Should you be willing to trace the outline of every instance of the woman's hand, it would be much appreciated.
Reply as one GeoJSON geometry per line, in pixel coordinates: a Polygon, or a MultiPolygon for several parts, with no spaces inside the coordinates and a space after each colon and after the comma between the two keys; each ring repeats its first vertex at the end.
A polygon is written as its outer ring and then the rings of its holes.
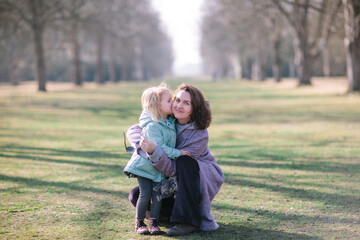
{"type": "Polygon", "coordinates": [[[151,155],[154,152],[157,145],[150,140],[149,140],[142,136],[141,138],[140,145],[141,149],[145,151],[146,152],[151,155]]]}
{"type": "Polygon", "coordinates": [[[185,150],[181,150],[183,149],[179,150],[181,151],[181,155],[184,155],[191,156],[190,152],[189,152],[185,150]]]}

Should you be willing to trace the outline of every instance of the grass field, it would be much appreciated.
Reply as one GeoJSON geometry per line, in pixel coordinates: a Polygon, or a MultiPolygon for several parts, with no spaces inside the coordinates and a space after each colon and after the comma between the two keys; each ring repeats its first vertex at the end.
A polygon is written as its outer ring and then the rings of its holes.
{"type": "MultiPolygon", "coordinates": [[[[225,175],[225,182],[212,204],[212,212],[221,228],[213,232],[198,232],[185,237],[149,236],[137,236],[134,232],[134,222],[135,210],[126,198],[129,190],[136,185],[136,180],[127,178],[121,171],[131,155],[124,151],[122,134],[131,125],[137,122],[140,111],[140,95],[145,88],[158,83],[120,83],[116,85],[92,86],[81,89],[63,86],[46,93],[36,93],[34,84],[16,88],[0,85],[0,239],[360,239],[360,94],[342,95],[344,88],[337,79],[316,81],[313,87],[294,88],[291,81],[276,85],[272,83],[252,83],[244,81],[233,81],[211,82],[186,79],[185,82],[192,83],[200,88],[210,102],[213,113],[213,122],[209,129],[210,139],[209,145],[225,175]]],[[[172,80],[168,82],[174,90],[181,81],[172,80]]],[[[161,226],[164,231],[171,225],[166,224],[161,226]]]]}

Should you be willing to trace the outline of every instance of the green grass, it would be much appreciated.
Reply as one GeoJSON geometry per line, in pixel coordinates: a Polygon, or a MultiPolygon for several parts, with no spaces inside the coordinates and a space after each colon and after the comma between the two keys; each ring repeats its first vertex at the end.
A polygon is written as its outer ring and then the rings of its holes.
{"type": "MultiPolygon", "coordinates": [[[[0,239],[360,239],[360,95],[317,94],[307,89],[279,88],[274,85],[234,81],[210,82],[185,79],[199,87],[210,101],[213,114],[213,123],[209,129],[210,139],[209,144],[225,174],[225,182],[212,204],[212,212],[221,228],[213,232],[198,232],[185,237],[149,236],[137,236],[134,232],[134,222],[135,210],[126,198],[129,190],[136,185],[136,180],[127,178],[121,171],[131,155],[124,151],[122,133],[137,120],[140,113],[140,97],[143,89],[158,82],[142,83],[123,83],[92,88],[63,90],[49,93],[17,93],[0,96],[0,239]]],[[[169,81],[173,89],[181,82],[169,81]]],[[[171,225],[162,225],[164,231],[171,225]]]]}

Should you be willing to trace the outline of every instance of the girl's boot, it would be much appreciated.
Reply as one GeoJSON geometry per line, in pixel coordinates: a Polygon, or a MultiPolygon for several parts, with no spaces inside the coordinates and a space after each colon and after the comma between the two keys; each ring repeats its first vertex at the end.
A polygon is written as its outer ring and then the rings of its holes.
{"type": "Polygon", "coordinates": [[[145,225],[143,218],[142,220],[138,219],[136,219],[135,228],[136,233],[143,235],[145,234],[149,234],[149,230],[147,228],[146,223],[145,225]]]}
{"type": "Polygon", "coordinates": [[[152,218],[150,220],[150,231],[151,235],[156,235],[161,233],[161,231],[159,227],[159,224],[158,219],[152,218]]]}

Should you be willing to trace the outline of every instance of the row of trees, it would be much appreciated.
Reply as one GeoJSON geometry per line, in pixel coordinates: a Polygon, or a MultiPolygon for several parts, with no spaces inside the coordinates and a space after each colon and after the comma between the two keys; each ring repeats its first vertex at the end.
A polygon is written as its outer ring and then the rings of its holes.
{"type": "Polygon", "coordinates": [[[0,80],[10,81],[14,84],[18,84],[19,79],[23,78],[35,77],[38,82],[38,91],[46,91],[46,83],[49,78],[55,80],[61,78],[71,79],[77,85],[82,86],[84,79],[94,80],[98,83],[104,83],[106,79],[112,81],[136,79],[147,79],[167,74],[171,71],[173,59],[171,41],[161,25],[159,16],[152,6],[150,0],[44,0],[0,0],[0,72],[0,80]]]}
{"type": "Polygon", "coordinates": [[[255,0],[207,0],[205,4],[205,12],[201,27],[202,35],[201,46],[204,63],[207,72],[215,77],[227,77],[231,75],[238,78],[243,77],[251,79],[263,80],[270,74],[279,82],[285,73],[293,77],[297,75],[299,85],[306,85],[311,84],[311,77],[315,74],[319,74],[318,69],[322,69],[322,74],[326,76],[333,75],[344,75],[346,71],[349,81],[349,91],[360,91],[360,0],[273,0],[269,1],[255,0]]]}

